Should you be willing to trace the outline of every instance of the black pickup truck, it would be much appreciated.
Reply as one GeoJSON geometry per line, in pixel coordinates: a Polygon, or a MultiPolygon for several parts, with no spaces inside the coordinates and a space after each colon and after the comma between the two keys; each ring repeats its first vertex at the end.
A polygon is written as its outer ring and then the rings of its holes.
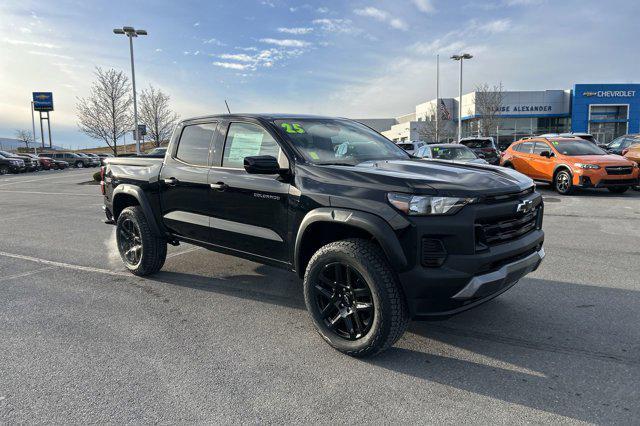
{"type": "Polygon", "coordinates": [[[544,257],[542,224],[543,202],[531,179],[513,170],[487,165],[465,164],[416,159],[370,128],[351,120],[297,115],[229,115],[201,117],[182,121],[175,130],[164,159],[143,157],[104,159],[102,185],[107,223],[117,224],[117,246],[126,267],[136,275],[149,275],[163,268],[168,245],[184,242],[293,271],[302,279],[305,302],[318,333],[336,349],[353,356],[369,356],[390,347],[403,333],[409,320],[445,317],[470,309],[506,291],[521,278],[538,267],[544,257]]]}

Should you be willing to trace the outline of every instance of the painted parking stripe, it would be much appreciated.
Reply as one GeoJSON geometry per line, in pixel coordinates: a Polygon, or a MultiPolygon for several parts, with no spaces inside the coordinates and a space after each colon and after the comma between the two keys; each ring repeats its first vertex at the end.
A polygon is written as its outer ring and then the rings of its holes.
{"type": "Polygon", "coordinates": [[[0,282],[3,281],[12,280],[10,279],[20,278],[33,275],[49,270],[54,269],[54,266],[48,266],[46,267],[45,267],[34,270],[27,272],[11,275],[0,278],[0,282]]]}
{"type": "Polygon", "coordinates": [[[102,197],[102,194],[76,193],[71,193],[51,192],[29,191],[8,190],[0,189],[0,192],[12,193],[25,194],[50,195],[62,195],[81,196],[102,197]]]}
{"type": "Polygon", "coordinates": [[[104,269],[71,264],[67,263],[48,260],[34,257],[11,253],[3,252],[0,251],[0,256],[16,259],[34,262],[47,265],[81,271],[99,273],[114,276],[118,276],[133,277],[133,275],[127,272],[122,272],[104,269]]]}

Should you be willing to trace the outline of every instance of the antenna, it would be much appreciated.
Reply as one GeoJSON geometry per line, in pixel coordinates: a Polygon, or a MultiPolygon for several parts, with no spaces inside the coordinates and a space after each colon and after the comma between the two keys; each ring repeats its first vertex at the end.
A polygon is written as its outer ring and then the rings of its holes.
{"type": "Polygon", "coordinates": [[[231,114],[229,106],[226,99],[224,100],[225,104],[225,105],[229,114],[231,114]]]}

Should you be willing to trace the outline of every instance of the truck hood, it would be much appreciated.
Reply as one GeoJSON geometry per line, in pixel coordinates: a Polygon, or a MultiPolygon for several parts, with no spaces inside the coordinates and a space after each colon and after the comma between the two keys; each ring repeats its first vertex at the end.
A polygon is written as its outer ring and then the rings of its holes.
{"type": "Polygon", "coordinates": [[[524,175],[511,169],[485,164],[456,163],[434,160],[416,160],[392,160],[363,162],[355,166],[327,165],[303,166],[308,173],[303,173],[310,178],[312,174],[315,180],[331,185],[349,186],[353,188],[362,187],[374,189],[421,194],[432,194],[462,196],[484,196],[520,192],[532,186],[534,181],[524,175]]]}

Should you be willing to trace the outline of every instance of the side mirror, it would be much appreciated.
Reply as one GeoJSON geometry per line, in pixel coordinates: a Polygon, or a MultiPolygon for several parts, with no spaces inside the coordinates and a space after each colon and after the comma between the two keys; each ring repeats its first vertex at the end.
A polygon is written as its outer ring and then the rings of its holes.
{"type": "Polygon", "coordinates": [[[267,155],[262,156],[249,156],[244,158],[244,168],[248,174],[279,174],[281,171],[281,169],[277,159],[275,157],[267,155]]]}
{"type": "Polygon", "coordinates": [[[541,152],[540,151],[540,156],[544,157],[549,158],[552,156],[550,151],[546,150],[541,152]]]}
{"type": "Polygon", "coordinates": [[[485,154],[481,153],[479,153],[477,154],[478,158],[482,159],[486,158],[485,154]]]}

